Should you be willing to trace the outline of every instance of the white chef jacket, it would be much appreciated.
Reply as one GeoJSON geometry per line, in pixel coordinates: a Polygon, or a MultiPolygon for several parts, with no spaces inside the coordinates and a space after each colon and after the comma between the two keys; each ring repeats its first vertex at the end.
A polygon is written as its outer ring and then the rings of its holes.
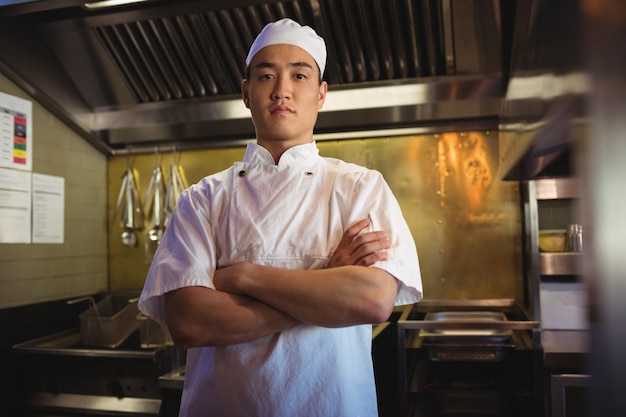
{"type": "MultiPolygon", "coordinates": [[[[395,305],[416,303],[422,296],[422,285],[415,244],[395,197],[379,172],[331,158],[320,157],[317,145],[313,142],[286,150],[277,165],[268,151],[257,144],[248,144],[243,162],[237,162],[230,168],[205,178],[185,191],[180,198],[153,260],[139,303],[141,312],[164,324],[163,294],[181,287],[194,286],[214,287],[212,278],[216,269],[242,260],[287,269],[307,270],[324,268],[347,228],[362,219],[369,217],[372,222],[369,230],[385,230],[390,236],[389,258],[373,265],[390,272],[400,283],[395,305]]],[[[371,324],[332,329],[302,324],[273,335],[250,342],[223,347],[192,348],[188,350],[185,382],[180,413],[181,417],[213,416],[272,417],[317,416],[322,417],[377,416],[377,405],[371,354],[371,324]]]]}

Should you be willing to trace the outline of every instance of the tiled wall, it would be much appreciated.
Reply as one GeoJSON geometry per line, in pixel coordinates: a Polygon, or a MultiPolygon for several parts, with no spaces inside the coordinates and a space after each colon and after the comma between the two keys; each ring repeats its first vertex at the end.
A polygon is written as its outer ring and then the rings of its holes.
{"type": "Polygon", "coordinates": [[[94,148],[0,73],[0,92],[33,101],[33,172],[65,178],[65,238],[63,244],[0,244],[0,309],[52,300],[57,300],[102,291],[108,289],[106,204],[107,192],[107,157],[94,148]]]}

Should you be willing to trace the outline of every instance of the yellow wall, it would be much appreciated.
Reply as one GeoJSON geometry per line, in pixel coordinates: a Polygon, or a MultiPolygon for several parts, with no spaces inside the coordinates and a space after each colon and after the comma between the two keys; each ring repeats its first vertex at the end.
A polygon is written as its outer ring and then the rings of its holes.
{"type": "MultiPolygon", "coordinates": [[[[426,299],[514,298],[522,292],[520,207],[517,183],[498,181],[498,135],[491,132],[451,132],[449,133],[318,142],[321,155],[336,157],[381,171],[398,199],[414,236],[418,250],[426,299]]],[[[120,235],[123,229],[118,219],[109,229],[109,254],[110,286],[112,291],[141,289],[149,266],[145,261],[144,244],[146,231],[151,227],[150,221],[146,222],[137,247],[129,248],[122,246],[120,235]]],[[[204,176],[226,168],[243,157],[244,147],[180,152],[177,156],[190,184],[198,181],[204,176]]],[[[145,193],[156,161],[155,154],[110,157],[108,170],[109,222],[112,217],[123,174],[129,162],[137,174],[141,196],[145,193]]],[[[162,168],[166,169],[174,159],[171,153],[159,154],[162,168]]]]}

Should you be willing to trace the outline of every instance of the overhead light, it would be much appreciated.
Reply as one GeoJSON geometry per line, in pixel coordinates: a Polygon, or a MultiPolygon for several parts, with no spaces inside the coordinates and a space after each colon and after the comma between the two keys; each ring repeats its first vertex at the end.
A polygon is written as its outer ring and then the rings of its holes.
{"type": "Polygon", "coordinates": [[[99,1],[87,3],[82,4],[86,9],[93,10],[107,8],[111,7],[124,5],[142,2],[148,1],[146,0],[102,0],[104,1],[99,1]]]}

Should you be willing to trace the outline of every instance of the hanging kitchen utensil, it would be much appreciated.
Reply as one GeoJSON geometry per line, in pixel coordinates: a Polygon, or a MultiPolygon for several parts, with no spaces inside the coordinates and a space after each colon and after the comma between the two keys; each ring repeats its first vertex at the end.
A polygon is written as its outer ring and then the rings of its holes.
{"type": "Polygon", "coordinates": [[[174,161],[170,164],[169,175],[167,190],[165,196],[165,201],[163,215],[163,223],[165,228],[169,222],[172,213],[181,194],[188,186],[182,168],[178,163],[178,159],[174,149],[174,161]]]}
{"type": "Polygon", "coordinates": [[[122,243],[128,247],[133,247],[137,245],[137,237],[135,231],[143,229],[143,212],[141,206],[135,179],[134,173],[129,163],[127,168],[123,176],[122,183],[116,204],[113,217],[114,222],[118,212],[122,205],[122,199],[124,199],[124,209],[122,223],[124,230],[121,235],[122,243]]]}
{"type": "Polygon", "coordinates": [[[157,247],[162,237],[164,228],[163,219],[163,215],[165,191],[165,187],[163,179],[163,172],[160,163],[159,155],[157,149],[156,162],[144,201],[144,205],[143,210],[145,215],[153,214],[153,227],[148,230],[145,245],[145,259],[147,263],[151,262],[157,247]]]}
{"type": "Polygon", "coordinates": [[[133,186],[132,182],[128,173],[126,174],[129,179],[126,183],[126,196],[125,200],[124,223],[124,230],[121,236],[122,242],[125,246],[130,247],[136,246],[137,242],[137,238],[134,227],[134,207],[133,186]]]}

